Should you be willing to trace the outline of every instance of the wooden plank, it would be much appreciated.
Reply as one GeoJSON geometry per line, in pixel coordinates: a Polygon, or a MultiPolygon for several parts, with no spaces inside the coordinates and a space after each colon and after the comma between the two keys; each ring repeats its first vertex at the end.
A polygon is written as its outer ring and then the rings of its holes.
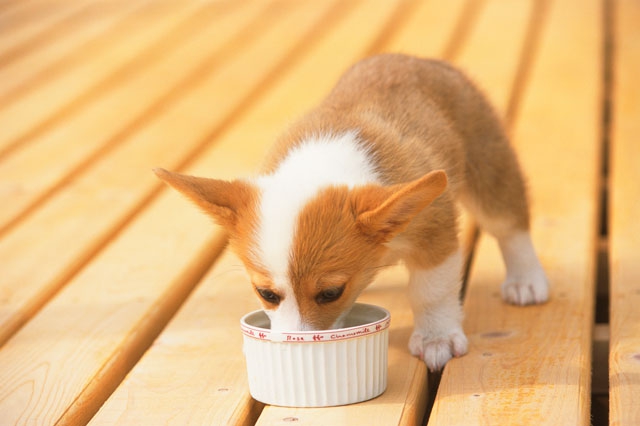
{"type": "Polygon", "coordinates": [[[408,18],[395,33],[391,34],[382,49],[383,51],[413,54],[426,57],[443,57],[446,48],[454,37],[455,24],[463,13],[469,1],[463,0],[452,0],[445,3],[440,2],[418,1],[408,18]]]}
{"type": "Polygon", "coordinates": [[[505,117],[508,106],[513,96],[513,84],[517,77],[522,56],[528,52],[523,52],[526,43],[527,31],[530,21],[534,16],[534,1],[529,0],[521,1],[485,0],[485,5],[478,13],[477,21],[474,27],[469,30],[468,41],[458,49],[457,56],[450,59],[459,67],[483,90],[500,116],[505,117]],[[487,53],[491,51],[500,45],[500,55],[491,55],[487,53]],[[510,33],[509,37],[503,36],[510,33]]]}
{"type": "MultiPolygon", "coordinates": [[[[208,219],[168,191],[132,220],[87,266],[2,348],[0,357],[0,411],[8,424],[24,419],[34,424],[81,424],[88,421],[150,344],[222,250],[225,240],[202,230],[211,229],[208,219]]],[[[304,51],[308,34],[320,27],[317,4],[308,2],[291,2],[263,16],[268,21],[254,42],[226,65],[220,65],[207,83],[199,87],[205,92],[167,110],[172,114],[159,114],[155,130],[146,134],[138,144],[128,144],[81,177],[53,202],[38,212],[49,210],[49,228],[66,228],[66,242],[75,240],[68,234],[70,223],[51,222],[68,216],[81,223],[76,235],[93,232],[102,220],[92,214],[119,205],[117,198],[131,198],[133,188],[141,180],[146,188],[155,187],[157,181],[150,172],[151,165],[184,163],[184,155],[176,159],[169,143],[159,144],[161,138],[174,144],[190,144],[190,137],[207,140],[212,127],[221,125],[209,116],[217,106],[225,112],[246,97],[253,85],[268,87],[264,77],[278,70],[281,63],[287,63],[293,51],[304,51]],[[91,211],[82,206],[99,203],[102,199],[108,203],[91,211]],[[211,110],[203,111],[204,101],[211,102],[211,110]]],[[[39,264],[58,262],[55,255],[39,264]]],[[[235,156],[245,148],[236,143],[235,156]]],[[[141,197],[140,191],[133,190],[133,196],[141,197]]]]}
{"type": "MultiPolygon", "coordinates": [[[[243,414],[255,407],[248,394],[238,323],[240,316],[258,306],[239,262],[234,256],[227,255],[209,274],[158,340],[93,420],[91,424],[137,424],[150,416],[158,423],[177,418],[184,423],[205,417],[207,422],[226,424],[241,422],[243,414]],[[226,337],[224,346],[212,343],[222,335],[226,337]],[[179,409],[175,403],[176,395],[182,395],[179,409]],[[184,330],[197,330],[198,338],[184,330]],[[180,379],[170,372],[180,371],[180,379]],[[173,367],[169,372],[166,366],[169,361],[173,367]],[[176,357],[187,352],[188,357],[176,357]]],[[[359,3],[358,9],[348,14],[340,12],[341,22],[325,25],[332,30],[314,46],[306,60],[287,72],[282,81],[264,100],[256,104],[239,123],[223,135],[216,146],[202,154],[190,172],[229,178],[247,173],[259,163],[268,144],[281,131],[290,118],[299,115],[324,96],[340,73],[367,49],[367,43],[376,39],[378,33],[394,6],[390,4],[374,9],[368,3],[359,3]],[[244,155],[237,157],[238,141],[243,141],[244,155]],[[354,33],[353,28],[363,28],[354,33]]],[[[392,353],[396,354],[392,367],[395,373],[385,400],[370,403],[358,410],[381,416],[381,423],[392,417],[399,418],[403,401],[406,405],[405,414],[419,421],[422,415],[419,407],[424,401],[406,401],[407,390],[417,382],[424,383],[426,373],[423,365],[410,357],[406,348],[409,330],[401,328],[411,320],[406,300],[395,293],[406,280],[403,272],[390,272],[386,279],[367,295],[364,300],[398,300],[397,306],[393,305],[395,330],[392,334],[392,353]],[[397,406],[390,410],[393,401],[397,406]]],[[[285,413],[274,407],[268,407],[259,421],[265,425],[293,414],[289,410],[285,413]]],[[[321,410],[323,424],[345,424],[345,419],[331,423],[345,414],[343,409],[321,410]]],[[[310,421],[315,411],[310,411],[297,421],[310,421]]],[[[345,418],[353,419],[356,414],[350,409],[345,418]]]]}
{"type": "Polygon", "coordinates": [[[4,18],[8,11],[12,11],[15,7],[21,5],[25,3],[28,3],[28,0],[23,1],[21,2],[9,0],[6,0],[0,3],[0,17],[4,18]]]}
{"type": "MultiPolygon", "coordinates": [[[[79,110],[92,98],[101,94],[112,85],[141,64],[135,60],[149,59],[142,47],[148,47],[155,37],[148,34],[144,26],[134,27],[128,31],[123,31],[113,38],[113,42],[100,49],[87,52],[82,62],[60,75],[53,75],[51,78],[37,84],[37,89],[26,93],[6,104],[0,104],[0,125],[4,130],[0,136],[0,155],[9,149],[27,141],[49,128],[66,115],[79,110]]],[[[185,7],[195,9],[202,5],[197,2],[190,2],[185,5],[176,4],[176,11],[182,16],[179,11],[185,7]]],[[[218,5],[214,2],[207,5],[214,10],[218,5]]],[[[172,40],[168,38],[165,42],[170,45],[172,40]]],[[[156,48],[153,54],[158,54],[156,48]]],[[[176,19],[176,24],[180,22],[176,19]]]]}
{"type": "Polygon", "coordinates": [[[638,81],[640,70],[640,33],[637,26],[640,21],[640,3],[627,0],[620,0],[614,4],[614,51],[611,159],[610,235],[611,276],[610,287],[610,316],[611,336],[609,362],[610,400],[610,424],[614,426],[628,426],[640,424],[640,320],[638,308],[640,301],[640,225],[637,220],[640,215],[640,168],[638,164],[640,149],[638,138],[640,131],[640,85],[638,81]]]}
{"type": "Polygon", "coordinates": [[[42,36],[54,33],[60,27],[91,9],[91,2],[85,1],[55,2],[33,2],[25,1],[18,7],[14,7],[0,16],[0,34],[4,34],[0,39],[0,64],[6,61],[18,51],[25,50],[30,46],[37,46],[37,42],[46,39],[42,36]]]}
{"type": "Polygon", "coordinates": [[[450,363],[445,369],[429,425],[549,424],[556,425],[589,424],[591,340],[595,262],[597,238],[597,181],[599,174],[599,116],[601,54],[601,3],[596,1],[582,2],[561,0],[551,5],[549,19],[522,101],[521,111],[516,117],[514,138],[523,166],[529,177],[533,206],[533,238],[552,284],[551,301],[544,305],[523,308],[506,305],[500,298],[499,285],[505,274],[497,246],[492,239],[482,238],[478,247],[465,304],[465,329],[470,339],[470,354],[450,363]]]}
{"type": "MultiPolygon", "coordinates": [[[[118,22],[146,4],[141,1],[128,3],[125,7],[120,7],[114,10],[94,14],[75,26],[73,32],[69,31],[64,34],[53,37],[38,45],[39,49],[33,49],[23,55],[0,68],[0,81],[4,82],[0,86],[0,102],[5,103],[14,98],[20,93],[36,85],[35,80],[48,78],[54,73],[62,70],[76,59],[81,59],[87,50],[101,49],[96,40],[112,36],[108,31],[114,31],[114,26],[121,31],[127,28],[117,28],[118,22]]],[[[140,19],[142,14],[138,14],[127,19],[140,19]]],[[[148,9],[143,12],[149,13],[148,9]]]]}
{"type": "Polygon", "coordinates": [[[0,3],[0,24],[5,22],[5,18],[12,16],[17,16],[21,13],[18,12],[16,15],[16,10],[20,10],[20,6],[24,6],[30,2],[28,0],[22,1],[5,0],[0,3]]]}
{"type": "MultiPolygon", "coordinates": [[[[205,117],[202,106],[225,93],[227,97],[225,107],[237,104],[250,92],[252,85],[240,90],[224,82],[225,75],[252,61],[251,57],[243,56],[244,62],[230,62],[227,67],[220,67],[221,74],[209,73],[196,78],[189,90],[185,87],[179,102],[156,112],[143,131],[118,134],[122,110],[145,109],[146,96],[163,82],[171,82],[170,73],[179,76],[189,68],[186,64],[196,62],[203,55],[215,55],[221,43],[229,42],[262,8],[250,8],[219,20],[200,34],[203,38],[187,39],[186,48],[176,51],[188,54],[173,56],[170,51],[153,74],[140,75],[137,85],[124,86],[124,93],[114,93],[115,103],[101,104],[84,119],[74,123],[27,152],[28,161],[18,162],[26,168],[26,174],[6,159],[0,166],[2,172],[15,170],[17,174],[3,173],[5,182],[19,185],[35,181],[29,178],[29,173],[47,181],[56,175],[47,175],[46,165],[53,163],[73,167],[69,159],[79,162],[84,159],[75,157],[76,151],[89,155],[80,149],[76,140],[86,140],[89,146],[96,127],[115,133],[101,143],[110,143],[111,153],[105,151],[93,161],[101,160],[99,167],[84,175],[77,173],[73,174],[74,181],[67,183],[50,202],[42,205],[0,239],[0,256],[3,260],[3,274],[0,278],[0,286],[7,295],[0,303],[0,342],[4,342],[92,255],[147,195],[158,182],[142,171],[154,166],[153,161],[170,158],[177,163],[195,147],[218,120],[223,120],[227,109],[211,108],[205,117]],[[118,108],[122,100],[129,99],[137,88],[141,105],[118,108]],[[73,237],[74,244],[61,254],[53,246],[63,243],[73,237]],[[100,189],[103,196],[86,198],[86,192],[92,188],[100,189]],[[57,229],[49,233],[46,240],[36,236],[53,225],[57,229]],[[202,48],[203,40],[217,40],[209,43],[212,52],[202,48]],[[34,270],[34,263],[48,264],[51,266],[34,270]],[[118,178],[112,177],[114,168],[119,168],[118,178]],[[227,93],[224,86],[237,90],[227,93]],[[182,118],[185,113],[190,113],[189,118],[182,118]],[[109,116],[103,111],[114,111],[109,116]]],[[[231,44],[238,52],[242,52],[241,45],[231,44]]],[[[10,191],[6,198],[11,200],[10,191]]]]}
{"type": "MultiPolygon", "coordinates": [[[[238,330],[240,317],[250,310],[259,309],[259,304],[247,282],[246,274],[240,266],[240,261],[228,251],[206,276],[169,325],[120,386],[101,408],[89,425],[118,425],[165,424],[171,422],[178,424],[203,424],[224,425],[253,424],[263,406],[251,398],[248,392],[244,361],[242,355],[242,337],[238,330]]],[[[185,201],[178,196],[170,196],[176,207],[185,201]]],[[[208,223],[199,231],[208,235],[211,227],[208,223]]]]}
{"type": "Polygon", "coordinates": [[[198,253],[211,238],[208,233],[202,232],[210,223],[197,212],[179,211],[173,208],[173,201],[162,196],[152,206],[152,214],[143,215],[133,222],[125,236],[110,246],[62,292],[1,349],[0,358],[3,367],[0,371],[0,410],[4,424],[73,425],[86,423],[121,380],[191,289],[192,285],[208,267],[214,256],[220,252],[223,244],[209,246],[206,253],[198,253]],[[183,223],[201,227],[197,231],[184,229],[183,223]]]}
{"type": "Polygon", "coordinates": [[[87,103],[78,113],[66,118],[59,125],[8,155],[0,163],[0,191],[5,197],[7,206],[0,211],[0,234],[19,220],[23,220],[28,212],[41,204],[44,200],[94,161],[103,156],[129,134],[149,121],[154,112],[181,95],[204,78],[214,63],[229,54],[229,47],[241,32],[241,28],[249,24],[261,10],[253,8],[202,8],[192,1],[186,7],[172,7],[165,16],[151,22],[139,33],[132,32],[140,25],[138,20],[132,20],[122,36],[110,41],[115,45],[127,44],[129,49],[137,45],[139,55],[151,55],[146,60],[125,73],[115,85],[101,96],[87,103]],[[136,93],[138,101],[131,102],[131,93],[136,93]]]}

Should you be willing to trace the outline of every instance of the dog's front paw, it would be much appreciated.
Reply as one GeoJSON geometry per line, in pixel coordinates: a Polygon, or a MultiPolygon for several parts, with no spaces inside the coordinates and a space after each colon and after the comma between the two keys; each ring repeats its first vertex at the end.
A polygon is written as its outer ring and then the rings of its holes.
{"type": "Polygon", "coordinates": [[[542,268],[535,268],[525,274],[521,274],[514,276],[508,276],[502,285],[502,296],[505,301],[512,304],[521,305],[539,304],[547,301],[549,296],[549,285],[545,274],[542,268]]]}
{"type": "Polygon", "coordinates": [[[467,351],[467,339],[462,331],[455,331],[444,337],[424,337],[421,333],[414,331],[409,342],[409,348],[412,354],[421,358],[432,372],[441,370],[448,361],[453,357],[458,357],[464,355],[467,351]]]}

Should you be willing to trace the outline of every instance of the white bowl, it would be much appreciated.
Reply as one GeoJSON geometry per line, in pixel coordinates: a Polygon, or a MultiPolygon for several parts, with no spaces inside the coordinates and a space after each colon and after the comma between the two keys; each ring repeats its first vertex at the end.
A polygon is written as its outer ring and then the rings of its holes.
{"type": "Polygon", "coordinates": [[[388,329],[390,322],[390,315],[388,311],[378,306],[356,303],[344,321],[347,327],[339,329],[316,331],[271,332],[268,316],[261,310],[247,314],[241,320],[250,393],[254,399],[270,405],[297,407],[315,407],[345,405],[371,399],[385,392],[387,381],[388,329]]]}

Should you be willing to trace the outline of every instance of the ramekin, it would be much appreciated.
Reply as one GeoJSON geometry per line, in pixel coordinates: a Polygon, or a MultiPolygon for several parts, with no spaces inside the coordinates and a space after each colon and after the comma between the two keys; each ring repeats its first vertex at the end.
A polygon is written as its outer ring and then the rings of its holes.
{"type": "Polygon", "coordinates": [[[272,405],[295,407],[319,407],[351,404],[371,399],[383,393],[387,385],[388,328],[390,324],[390,313],[383,308],[367,304],[356,303],[344,321],[347,327],[333,330],[311,331],[271,332],[269,320],[265,312],[261,310],[249,313],[240,320],[244,343],[243,351],[245,355],[250,393],[254,399],[272,405]]]}

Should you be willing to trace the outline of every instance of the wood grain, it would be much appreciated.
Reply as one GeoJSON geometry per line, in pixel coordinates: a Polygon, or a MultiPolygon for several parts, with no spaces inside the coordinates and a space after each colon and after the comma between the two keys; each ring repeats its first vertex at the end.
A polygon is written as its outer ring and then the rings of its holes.
{"type": "MultiPolygon", "coordinates": [[[[149,3],[138,1],[112,11],[96,13],[76,24],[72,31],[68,29],[64,34],[49,38],[45,41],[37,45],[38,49],[30,49],[19,57],[0,68],[0,81],[4,81],[0,86],[0,101],[6,103],[15,98],[25,91],[34,90],[37,86],[36,81],[38,77],[45,79],[65,68],[66,63],[73,62],[73,58],[80,58],[87,54],[87,50],[95,49],[100,40],[105,40],[114,36],[113,30],[126,31],[126,25],[123,29],[121,25],[131,19],[142,20],[146,14],[153,14],[153,10],[161,9],[150,7],[149,3]]],[[[70,2],[68,6],[82,4],[78,2],[70,2]]],[[[13,40],[12,36],[2,40],[13,40]]]]}
{"type": "MultiPolygon", "coordinates": [[[[85,60],[67,72],[53,77],[37,87],[36,91],[28,91],[22,95],[0,106],[0,124],[4,130],[0,137],[0,153],[15,145],[23,143],[53,124],[65,114],[80,107],[85,100],[94,96],[96,91],[100,92],[100,85],[106,78],[132,59],[141,54],[139,42],[145,43],[148,39],[142,40],[136,40],[136,35],[140,35],[144,38],[145,32],[132,31],[129,35],[125,32],[121,33],[121,37],[128,35],[132,38],[131,45],[121,40],[102,50],[96,50],[88,52],[85,60]]],[[[140,0],[127,4],[126,8],[132,10],[140,0]]],[[[102,13],[109,13],[109,9],[102,6],[102,13]]],[[[177,7],[176,12],[180,13],[177,7]]]]}
{"type": "Polygon", "coordinates": [[[77,1],[61,4],[25,1],[20,5],[4,12],[0,18],[0,33],[6,34],[10,32],[11,37],[0,37],[0,63],[6,63],[16,56],[16,52],[22,52],[37,49],[39,44],[46,43],[47,39],[61,27],[74,27],[72,22],[92,8],[90,2],[84,1],[77,1]]]}
{"type": "Polygon", "coordinates": [[[610,288],[610,329],[611,333],[609,362],[610,400],[610,425],[615,426],[628,426],[640,424],[640,324],[640,313],[637,308],[640,301],[640,212],[640,146],[637,141],[640,130],[640,85],[638,81],[640,70],[640,35],[637,24],[640,19],[640,5],[635,1],[621,0],[615,4],[614,28],[613,117],[612,125],[611,150],[610,249],[611,272],[610,288]]]}
{"type": "MultiPolygon", "coordinates": [[[[62,122],[5,156],[0,164],[1,188],[8,205],[0,212],[0,230],[5,230],[19,219],[23,219],[29,209],[62,184],[80,165],[88,163],[96,152],[104,151],[104,146],[113,147],[123,138],[122,132],[130,129],[133,123],[140,123],[145,112],[197,67],[199,55],[206,55],[209,51],[196,44],[212,37],[214,31],[200,31],[207,24],[206,20],[185,19],[191,14],[209,16],[209,23],[214,15],[212,11],[200,8],[189,2],[187,7],[173,9],[170,15],[164,14],[152,19],[139,31],[132,32],[139,24],[139,20],[128,21],[119,35],[109,39],[109,43],[96,46],[90,56],[82,59],[77,68],[73,67],[66,73],[76,72],[88,79],[92,73],[85,74],[87,63],[104,54],[108,63],[119,62],[108,55],[127,42],[126,54],[120,51],[120,55],[131,55],[129,59],[147,55],[146,60],[121,75],[112,88],[86,103],[81,111],[68,117],[62,122]],[[171,30],[185,20],[189,30],[178,34],[171,30]],[[132,92],[140,96],[140,102],[129,102],[132,92]],[[166,43],[167,36],[177,39],[184,44],[166,43]],[[157,55],[148,55],[154,49],[157,55]],[[197,46],[201,52],[194,53],[197,46]]],[[[225,29],[225,21],[221,20],[222,27],[216,42],[210,43],[214,53],[218,44],[227,41],[235,32],[225,29]]],[[[36,84],[34,92],[40,93],[36,84]]],[[[59,99],[62,106],[66,100],[59,99]]]]}

